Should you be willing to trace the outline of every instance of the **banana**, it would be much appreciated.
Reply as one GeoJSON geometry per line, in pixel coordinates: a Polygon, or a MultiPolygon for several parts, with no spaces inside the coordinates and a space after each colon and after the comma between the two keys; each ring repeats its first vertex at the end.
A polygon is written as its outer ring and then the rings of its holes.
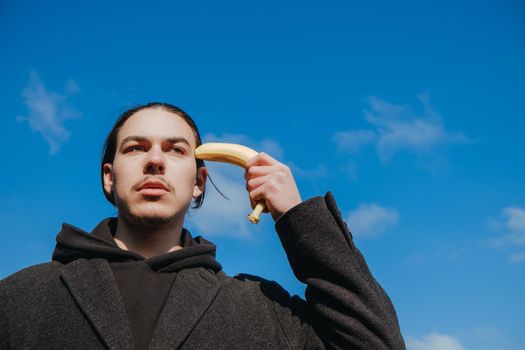
{"type": "MultiPolygon", "coordinates": [[[[245,168],[248,160],[259,153],[250,148],[239,144],[225,143],[206,143],[197,147],[194,153],[196,158],[209,161],[225,162],[245,168]]],[[[265,210],[265,202],[263,201],[257,203],[253,211],[248,215],[248,219],[255,224],[259,222],[261,213],[265,210]]]]}
{"type": "Polygon", "coordinates": [[[228,143],[205,143],[195,149],[195,157],[199,159],[213,161],[224,162],[229,163],[243,167],[245,167],[246,162],[259,153],[254,150],[243,145],[228,143]]]}

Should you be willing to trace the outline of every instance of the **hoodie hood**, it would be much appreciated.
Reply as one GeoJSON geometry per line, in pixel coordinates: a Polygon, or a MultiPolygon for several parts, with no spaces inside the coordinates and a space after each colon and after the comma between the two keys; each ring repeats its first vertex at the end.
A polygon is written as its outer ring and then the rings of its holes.
{"type": "Polygon", "coordinates": [[[64,223],[61,230],[56,238],[57,243],[51,260],[65,264],[81,258],[86,259],[102,258],[110,262],[121,262],[142,261],[150,266],[153,271],[162,272],[175,272],[186,268],[197,267],[204,267],[218,273],[222,268],[215,258],[216,246],[202,237],[193,238],[187,229],[183,228],[181,236],[181,244],[183,248],[178,250],[147,259],[136,253],[120,249],[113,238],[117,225],[117,218],[107,218],[99,223],[90,234],[74,226],[64,223]]]}

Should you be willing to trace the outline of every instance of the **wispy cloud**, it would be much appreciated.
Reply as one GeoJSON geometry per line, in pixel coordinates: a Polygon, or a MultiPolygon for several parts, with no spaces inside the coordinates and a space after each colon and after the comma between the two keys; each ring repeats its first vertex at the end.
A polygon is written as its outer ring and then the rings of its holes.
{"type": "Polygon", "coordinates": [[[78,85],[74,80],[70,79],[66,81],[65,88],[66,93],[71,94],[78,94],[80,91],[80,89],[78,85]]]}
{"type": "Polygon", "coordinates": [[[375,142],[377,138],[377,134],[372,130],[355,129],[357,130],[339,131],[334,134],[333,139],[336,143],[338,152],[343,153],[347,152],[350,153],[357,153],[364,145],[369,144],[375,142]]]}
{"type": "Polygon", "coordinates": [[[470,332],[465,333],[466,338],[467,337],[471,337],[482,340],[486,342],[490,340],[505,338],[505,334],[500,330],[494,327],[488,326],[484,325],[486,326],[479,326],[475,328],[470,332]]]}
{"type": "Polygon", "coordinates": [[[352,234],[358,237],[374,237],[378,236],[384,232],[390,227],[396,225],[399,219],[399,213],[394,209],[383,207],[376,204],[371,204],[363,203],[358,206],[358,208],[349,212],[347,216],[347,221],[352,234]]]}
{"type": "Polygon", "coordinates": [[[514,232],[519,234],[519,238],[514,242],[517,244],[525,244],[525,210],[519,207],[508,207],[503,209],[502,214],[505,219],[505,224],[507,228],[510,232],[514,232]]]}
{"type": "Polygon", "coordinates": [[[509,262],[514,263],[514,264],[521,263],[525,261],[525,252],[521,252],[523,253],[513,253],[509,255],[509,262]]]}
{"type": "Polygon", "coordinates": [[[317,166],[313,168],[307,169],[302,168],[298,166],[295,162],[287,162],[292,171],[294,175],[306,179],[314,180],[317,179],[331,177],[331,173],[325,163],[321,163],[317,164],[317,166]]]}
{"type": "Polygon", "coordinates": [[[336,132],[333,137],[339,152],[350,153],[356,153],[365,145],[369,144],[374,145],[381,160],[386,161],[400,151],[407,151],[420,154],[434,150],[438,145],[471,142],[462,132],[451,132],[446,129],[439,114],[430,106],[428,95],[420,94],[418,98],[424,108],[419,115],[409,106],[393,104],[373,96],[368,98],[368,106],[364,113],[365,120],[371,125],[372,129],[359,129],[336,132]]]}
{"type": "Polygon", "coordinates": [[[410,350],[465,350],[461,343],[455,338],[449,335],[434,333],[422,337],[419,339],[412,337],[407,338],[407,349],[410,350]]]}
{"type": "Polygon", "coordinates": [[[17,116],[17,120],[21,122],[26,121],[32,130],[39,133],[46,141],[49,145],[51,155],[55,154],[59,149],[70,137],[70,133],[64,125],[66,121],[80,117],[81,114],[67,104],[68,96],[79,92],[79,86],[72,80],[66,81],[65,94],[60,94],[47,89],[36,71],[32,71],[28,85],[23,90],[21,95],[28,110],[28,115],[21,115],[17,116]]]}
{"type": "Polygon", "coordinates": [[[514,250],[509,256],[509,262],[514,263],[520,263],[525,261],[525,209],[518,207],[508,207],[501,210],[501,219],[491,221],[492,225],[497,228],[501,227],[505,232],[503,235],[492,241],[493,246],[498,247],[509,247],[514,250]]]}

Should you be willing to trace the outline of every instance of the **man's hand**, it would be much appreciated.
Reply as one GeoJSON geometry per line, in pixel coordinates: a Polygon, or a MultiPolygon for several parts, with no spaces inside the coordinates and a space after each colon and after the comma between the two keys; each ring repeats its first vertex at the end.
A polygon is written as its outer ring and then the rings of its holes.
{"type": "Polygon", "coordinates": [[[249,193],[252,209],[259,201],[264,200],[266,204],[266,208],[265,212],[270,212],[274,221],[277,221],[282,215],[302,201],[296,184],[289,167],[281,163],[265,153],[261,152],[249,160],[246,165],[245,177],[246,181],[246,188],[249,193]]]}

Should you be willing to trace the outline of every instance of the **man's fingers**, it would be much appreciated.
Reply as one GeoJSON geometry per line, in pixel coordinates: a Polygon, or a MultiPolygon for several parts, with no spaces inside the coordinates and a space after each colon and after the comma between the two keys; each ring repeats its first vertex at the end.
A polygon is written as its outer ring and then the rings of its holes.
{"type": "Polygon", "coordinates": [[[269,200],[268,199],[268,196],[266,192],[264,190],[264,186],[259,186],[259,187],[249,192],[249,196],[250,200],[252,200],[256,202],[269,200]]]}
{"type": "Polygon", "coordinates": [[[263,165],[261,166],[278,164],[279,162],[275,159],[266,153],[264,152],[260,152],[255,156],[248,160],[245,166],[248,168],[255,165],[263,165]]]}
{"type": "Polygon", "coordinates": [[[270,199],[268,194],[266,193],[264,187],[265,189],[264,183],[255,188],[250,191],[249,190],[249,195],[250,203],[252,207],[252,209],[255,208],[256,204],[259,202],[265,202],[265,208],[263,212],[268,213],[270,209],[271,204],[269,203],[270,199]]]}
{"type": "Polygon", "coordinates": [[[270,174],[276,171],[276,170],[275,166],[251,166],[250,168],[246,169],[245,174],[245,179],[250,179],[270,174]]]}
{"type": "MultiPolygon", "coordinates": [[[[251,208],[254,209],[255,207],[258,203],[259,202],[251,199],[250,200],[251,208]]],[[[263,212],[264,213],[269,213],[269,210],[267,205],[265,205],[263,212]]]]}
{"type": "Polygon", "coordinates": [[[249,193],[250,202],[253,209],[258,202],[264,201],[266,208],[265,212],[271,212],[273,220],[277,220],[281,215],[294,206],[301,202],[300,195],[289,167],[273,158],[265,153],[261,152],[247,162],[244,176],[246,181],[246,188],[249,193]]]}
{"type": "Polygon", "coordinates": [[[246,183],[246,188],[248,192],[250,192],[254,190],[266,182],[270,176],[271,175],[263,175],[265,176],[256,177],[249,179],[246,183]]]}

